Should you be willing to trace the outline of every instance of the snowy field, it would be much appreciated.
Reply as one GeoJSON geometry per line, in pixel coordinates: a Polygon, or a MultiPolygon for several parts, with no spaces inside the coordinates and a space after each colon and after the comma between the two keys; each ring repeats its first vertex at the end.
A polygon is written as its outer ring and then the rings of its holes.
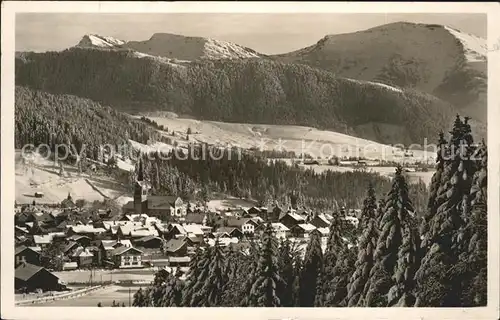
{"type": "Polygon", "coordinates": [[[96,200],[101,201],[107,198],[116,199],[119,203],[128,201],[128,198],[122,199],[126,191],[125,187],[108,177],[98,176],[90,176],[86,174],[79,175],[76,167],[64,166],[65,173],[63,177],[59,176],[59,166],[53,162],[40,156],[34,157],[30,165],[23,164],[20,151],[16,151],[15,166],[15,200],[19,203],[30,203],[34,200],[41,203],[56,203],[66,199],[69,192],[74,200],[81,199],[91,202],[96,200]],[[35,192],[41,192],[44,194],[43,198],[35,198],[35,192]]]}
{"type": "Polygon", "coordinates": [[[288,125],[271,125],[240,123],[232,123],[212,121],[203,121],[185,118],[179,118],[174,115],[170,117],[155,117],[149,116],[148,118],[167,128],[169,132],[175,131],[177,137],[180,135],[184,137],[189,129],[193,132],[189,135],[189,142],[200,142],[225,146],[233,146],[245,149],[255,148],[265,150],[275,150],[292,151],[298,154],[309,154],[315,157],[329,158],[333,156],[342,157],[361,157],[372,159],[401,162],[410,162],[421,161],[427,158],[431,163],[434,159],[434,152],[413,150],[413,157],[404,157],[404,152],[394,147],[332,131],[320,130],[311,127],[288,125]]]}

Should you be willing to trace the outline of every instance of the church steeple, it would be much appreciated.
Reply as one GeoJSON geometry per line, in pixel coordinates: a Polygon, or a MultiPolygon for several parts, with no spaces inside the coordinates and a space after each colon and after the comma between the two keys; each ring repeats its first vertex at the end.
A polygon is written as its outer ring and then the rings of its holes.
{"type": "Polygon", "coordinates": [[[143,165],[142,158],[139,158],[139,164],[137,170],[135,186],[134,191],[134,201],[135,213],[140,215],[148,213],[148,206],[147,193],[148,189],[147,184],[144,178],[144,169],[143,165]]]}
{"type": "Polygon", "coordinates": [[[139,165],[137,175],[137,181],[144,181],[144,171],[142,159],[141,157],[139,160],[139,165]]]}

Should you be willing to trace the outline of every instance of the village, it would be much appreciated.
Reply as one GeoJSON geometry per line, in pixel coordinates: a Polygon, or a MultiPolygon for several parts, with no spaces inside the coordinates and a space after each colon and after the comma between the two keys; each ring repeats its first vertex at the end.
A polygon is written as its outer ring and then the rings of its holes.
{"type": "MultiPolygon", "coordinates": [[[[150,187],[140,171],[135,182],[133,199],[124,205],[116,212],[110,209],[95,209],[79,205],[70,194],[60,204],[37,204],[36,200],[28,204],[16,203],[15,214],[15,289],[18,294],[38,293],[70,290],[71,285],[83,286],[113,281],[113,270],[115,270],[115,282],[119,282],[119,275],[127,274],[127,270],[148,270],[150,275],[161,270],[180,272],[182,278],[189,270],[189,265],[196,248],[203,249],[215,245],[248,253],[252,241],[258,242],[267,222],[271,222],[275,237],[283,239],[288,238],[304,253],[310,233],[317,232],[321,235],[323,251],[325,248],[333,213],[320,213],[298,208],[282,208],[277,202],[272,208],[256,207],[230,209],[215,211],[184,201],[180,197],[148,195],[150,187]],[[63,271],[66,276],[74,274],[72,284],[58,277],[63,271]],[[95,270],[111,271],[105,279],[96,275],[95,270]]],[[[360,210],[346,210],[342,208],[340,215],[346,225],[346,229],[357,227],[360,210]]],[[[148,277],[135,282],[144,283],[148,277]]]]}

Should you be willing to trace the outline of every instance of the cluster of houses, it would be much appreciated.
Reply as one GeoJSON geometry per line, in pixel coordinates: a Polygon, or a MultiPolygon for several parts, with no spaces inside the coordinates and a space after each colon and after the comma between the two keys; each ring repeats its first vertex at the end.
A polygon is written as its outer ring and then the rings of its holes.
{"type": "MultiPolygon", "coordinates": [[[[258,238],[265,228],[267,222],[271,222],[276,237],[283,238],[307,239],[313,232],[318,232],[326,239],[329,233],[329,226],[333,218],[330,214],[318,214],[308,211],[284,210],[277,205],[271,209],[257,207],[221,212],[208,212],[198,209],[193,209],[179,198],[164,196],[148,197],[146,184],[139,179],[136,185],[133,201],[124,205],[120,214],[114,214],[110,211],[77,208],[69,195],[58,208],[46,208],[35,205],[17,205],[15,217],[15,240],[16,288],[31,288],[39,286],[45,282],[44,288],[51,288],[57,286],[52,273],[44,268],[43,257],[49,254],[59,258],[62,270],[98,268],[123,269],[149,266],[160,267],[187,267],[197,247],[213,246],[218,238],[219,244],[224,247],[233,246],[242,250],[249,246],[249,239],[258,238]]],[[[356,224],[358,219],[347,215],[344,220],[356,224]]]]}

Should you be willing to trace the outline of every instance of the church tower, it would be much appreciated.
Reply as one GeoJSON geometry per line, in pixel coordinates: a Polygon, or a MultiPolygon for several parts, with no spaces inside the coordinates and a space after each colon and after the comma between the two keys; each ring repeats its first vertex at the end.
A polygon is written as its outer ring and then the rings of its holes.
{"type": "Polygon", "coordinates": [[[134,188],[134,206],[136,214],[148,214],[148,206],[147,191],[148,193],[147,183],[144,179],[144,171],[142,159],[139,159],[139,165],[137,175],[134,188]]]}

